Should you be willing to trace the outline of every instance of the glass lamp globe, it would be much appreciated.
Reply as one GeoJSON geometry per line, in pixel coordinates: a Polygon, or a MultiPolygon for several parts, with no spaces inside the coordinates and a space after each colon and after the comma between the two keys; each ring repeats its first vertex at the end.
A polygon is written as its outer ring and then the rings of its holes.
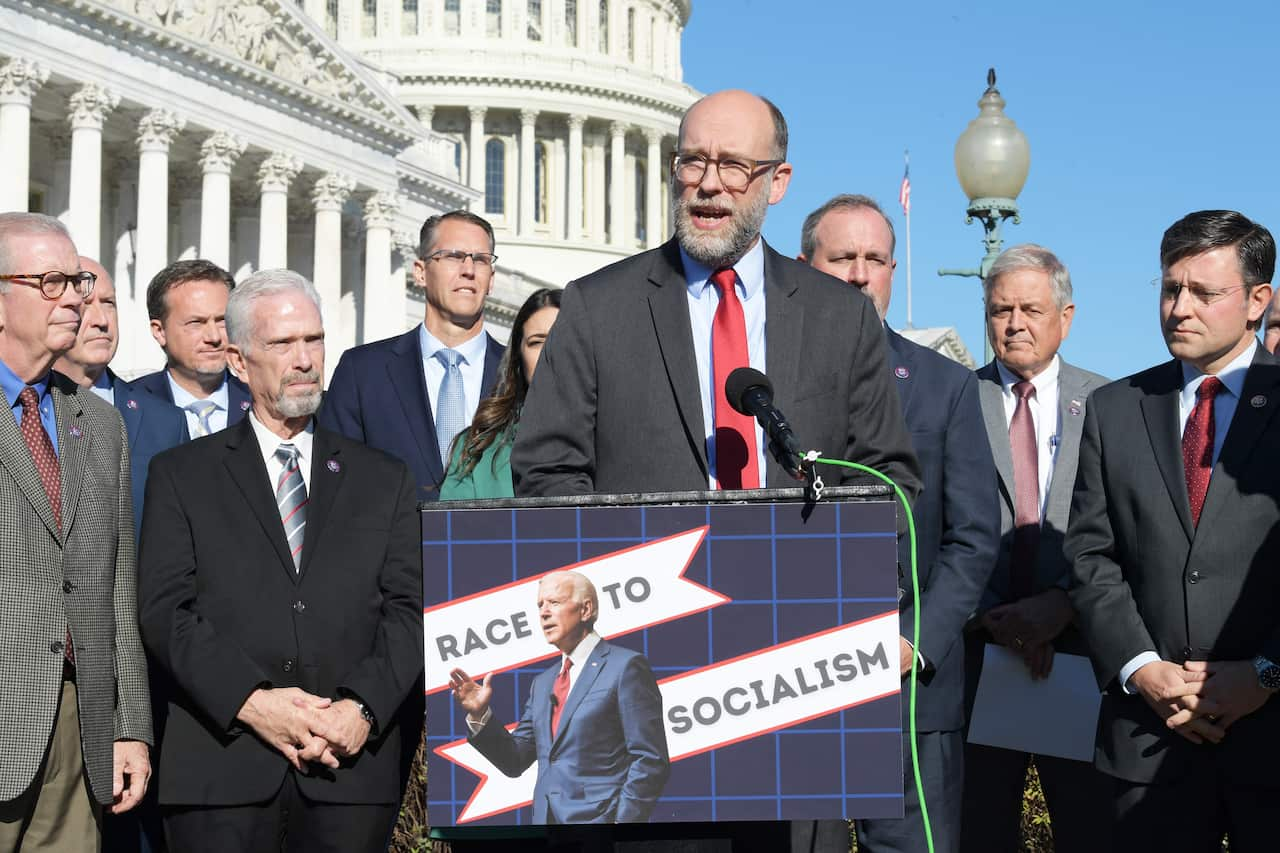
{"type": "Polygon", "coordinates": [[[956,173],[963,190],[970,201],[982,198],[1016,199],[1024,185],[1029,171],[1029,146],[1025,135],[1004,112],[1005,101],[995,87],[995,70],[988,69],[988,87],[978,102],[980,111],[957,140],[954,153],[956,173]]]}

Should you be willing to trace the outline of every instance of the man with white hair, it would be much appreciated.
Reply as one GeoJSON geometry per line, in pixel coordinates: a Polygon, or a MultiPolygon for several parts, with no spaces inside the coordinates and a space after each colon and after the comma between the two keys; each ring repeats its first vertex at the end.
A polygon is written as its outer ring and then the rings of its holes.
{"type": "Polygon", "coordinates": [[[478,683],[459,668],[451,672],[452,691],[467,714],[470,742],[504,774],[515,779],[537,760],[538,770],[533,802],[535,824],[643,822],[649,818],[670,772],[660,690],[646,658],[637,652],[602,640],[593,628],[599,611],[598,594],[589,579],[575,571],[555,571],[543,576],[538,586],[538,614],[544,637],[561,652],[554,664],[534,679],[522,719],[512,733],[492,716],[491,672],[478,683]],[[584,704],[583,697],[590,692],[594,700],[584,704]]]}
{"type": "Polygon", "coordinates": [[[160,798],[171,848],[186,851],[382,851],[386,846],[402,794],[398,764],[402,738],[397,713],[422,670],[422,600],[419,527],[411,475],[402,462],[314,425],[323,375],[324,339],[318,295],[306,278],[287,270],[267,270],[249,277],[230,294],[226,314],[229,365],[251,390],[252,406],[243,423],[156,456],[148,483],[143,531],[148,546],[140,570],[140,618],[147,648],[176,684],[161,752],[160,798]]]}

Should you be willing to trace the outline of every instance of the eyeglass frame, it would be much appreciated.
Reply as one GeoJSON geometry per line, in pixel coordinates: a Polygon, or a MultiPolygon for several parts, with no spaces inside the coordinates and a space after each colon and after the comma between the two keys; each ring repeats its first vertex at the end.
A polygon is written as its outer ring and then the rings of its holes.
{"type": "Polygon", "coordinates": [[[419,259],[423,261],[434,260],[438,262],[444,258],[454,261],[461,264],[469,259],[474,267],[484,266],[492,270],[496,264],[498,256],[491,252],[464,252],[460,250],[446,249],[438,249],[419,259]],[[488,258],[487,262],[477,261],[478,256],[484,256],[488,258]]]}
{"type": "Polygon", "coordinates": [[[788,162],[784,159],[771,159],[759,160],[747,157],[733,156],[712,158],[705,155],[688,152],[674,151],[671,156],[670,167],[671,177],[685,187],[694,187],[700,185],[711,165],[715,165],[717,178],[726,190],[733,192],[745,192],[760,174],[761,170],[773,169],[788,162]],[[724,179],[720,170],[722,162],[726,160],[753,164],[749,172],[746,184],[739,188],[732,187],[724,179]],[[686,156],[703,160],[703,170],[696,180],[691,182],[681,179],[678,174],[680,160],[686,156]]]}
{"type": "Polygon", "coordinates": [[[1155,287],[1161,300],[1176,303],[1183,291],[1187,291],[1196,303],[1206,307],[1219,301],[1231,293],[1238,290],[1251,288],[1264,282],[1244,283],[1217,289],[1198,288],[1188,284],[1175,284],[1171,282],[1167,288],[1163,275],[1155,278],[1150,282],[1151,286],[1155,287]]]}
{"type": "Polygon", "coordinates": [[[70,274],[57,270],[50,270],[43,273],[17,274],[6,274],[0,275],[0,281],[10,281],[39,289],[43,298],[49,301],[55,301],[62,298],[68,286],[73,280],[79,282],[88,281],[87,290],[75,289],[82,299],[87,299],[92,293],[98,279],[98,274],[86,270],[75,274],[70,274]],[[46,289],[45,278],[53,273],[63,277],[62,286],[56,294],[52,294],[46,289]],[[38,282],[22,281],[22,279],[38,279],[38,282]]]}

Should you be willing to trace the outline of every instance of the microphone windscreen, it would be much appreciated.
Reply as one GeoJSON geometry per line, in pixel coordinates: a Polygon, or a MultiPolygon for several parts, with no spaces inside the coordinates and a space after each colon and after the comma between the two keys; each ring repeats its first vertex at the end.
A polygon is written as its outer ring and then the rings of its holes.
{"type": "Polygon", "coordinates": [[[726,398],[735,411],[745,415],[755,416],[755,413],[744,408],[743,398],[747,391],[753,388],[759,388],[763,390],[768,400],[772,402],[773,392],[770,380],[761,372],[749,367],[740,367],[733,370],[726,379],[725,386],[726,398]]]}

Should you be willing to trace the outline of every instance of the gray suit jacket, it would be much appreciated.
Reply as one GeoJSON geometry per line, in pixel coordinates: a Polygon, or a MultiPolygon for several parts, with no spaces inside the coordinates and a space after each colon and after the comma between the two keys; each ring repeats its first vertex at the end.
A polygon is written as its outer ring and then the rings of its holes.
{"type": "MultiPolygon", "coordinates": [[[[1109,381],[1103,377],[1060,361],[1059,387],[1059,406],[1061,433],[1040,536],[1033,589],[1036,594],[1054,586],[1067,589],[1071,565],[1062,552],[1076,475],[1081,436],[1089,393],[1109,381]]],[[[994,571],[979,606],[979,613],[1011,600],[1009,565],[1014,529],[1014,483],[1012,455],[998,369],[994,361],[978,369],[980,400],[989,439],[998,472],[1001,516],[1001,546],[994,571]]]]}
{"type": "Polygon", "coordinates": [[[128,445],[124,425],[116,409],[55,372],[51,388],[57,426],[61,477],[62,527],[59,531],[34,463],[16,421],[7,411],[0,412],[0,565],[4,594],[0,598],[0,797],[0,802],[20,795],[36,775],[54,725],[62,679],[65,630],[69,626],[75,648],[82,750],[93,797],[104,805],[112,800],[113,741],[125,739],[153,742],[145,661],[137,629],[135,554],[128,445]]]}
{"type": "MultiPolygon", "coordinates": [[[[632,257],[570,284],[565,290],[560,315],[546,343],[524,409],[512,455],[514,488],[519,496],[707,490],[708,480],[705,433],[684,272],[675,240],[632,257]]],[[[775,404],[787,415],[803,448],[858,462],[888,474],[913,498],[921,488],[918,468],[887,362],[885,336],[873,305],[858,290],[764,246],[765,266],[767,371],[775,391],[775,404]]],[[[769,457],[765,485],[784,486],[795,482],[769,457]]],[[[822,473],[827,484],[859,479],[850,469],[825,468],[822,473]]]]}

